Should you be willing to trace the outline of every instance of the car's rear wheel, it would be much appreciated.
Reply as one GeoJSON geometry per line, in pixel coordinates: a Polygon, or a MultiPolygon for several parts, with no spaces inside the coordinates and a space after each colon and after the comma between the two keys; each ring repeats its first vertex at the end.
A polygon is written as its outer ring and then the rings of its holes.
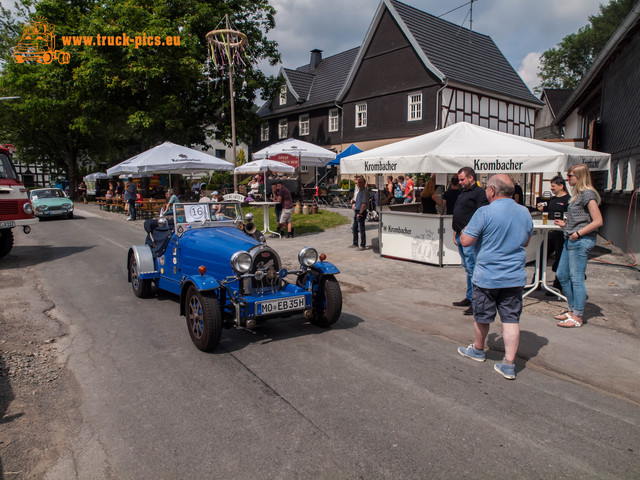
{"type": "Polygon", "coordinates": [[[185,312],[188,330],[192,340],[196,347],[201,350],[207,352],[213,351],[218,345],[221,339],[222,325],[222,316],[218,300],[212,292],[201,292],[194,286],[189,286],[185,300],[185,312]]]}
{"type": "Polygon", "coordinates": [[[0,258],[1,258],[9,254],[13,246],[14,240],[13,233],[11,229],[0,229],[0,258]]]}
{"type": "Polygon", "coordinates": [[[132,286],[134,294],[138,297],[142,298],[146,298],[151,295],[152,287],[152,280],[148,279],[141,279],[139,275],[139,267],[137,263],[135,255],[131,255],[130,262],[130,273],[132,286]]]}
{"type": "Polygon", "coordinates": [[[313,300],[313,315],[310,322],[318,326],[327,328],[334,324],[340,317],[342,308],[342,297],[340,285],[333,275],[329,275],[322,278],[318,291],[313,300]]]}

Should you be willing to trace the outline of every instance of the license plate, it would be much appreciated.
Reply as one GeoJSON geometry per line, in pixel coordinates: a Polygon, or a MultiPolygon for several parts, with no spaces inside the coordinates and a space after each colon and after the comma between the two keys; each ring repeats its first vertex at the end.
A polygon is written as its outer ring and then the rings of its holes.
{"type": "Polygon", "coordinates": [[[256,316],[265,315],[287,311],[294,310],[303,309],[306,305],[304,296],[297,297],[293,297],[279,300],[265,301],[256,303],[256,316]]]}
{"type": "Polygon", "coordinates": [[[0,221],[0,228],[14,228],[15,226],[15,221],[0,221]]]}

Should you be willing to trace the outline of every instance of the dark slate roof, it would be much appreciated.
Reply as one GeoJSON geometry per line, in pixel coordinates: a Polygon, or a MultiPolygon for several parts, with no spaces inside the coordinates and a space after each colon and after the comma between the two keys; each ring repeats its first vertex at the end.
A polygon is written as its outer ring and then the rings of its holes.
{"type": "Polygon", "coordinates": [[[315,77],[314,75],[296,70],[286,69],[286,67],[283,71],[284,76],[288,79],[293,89],[293,92],[296,97],[298,102],[303,102],[308,100],[311,88],[315,77]]]}
{"type": "Polygon", "coordinates": [[[483,35],[437,17],[395,0],[387,1],[397,12],[431,64],[435,67],[449,80],[487,90],[537,104],[542,104],[531,92],[489,36],[483,35]]]}
{"type": "Polygon", "coordinates": [[[559,89],[543,88],[543,95],[546,97],[549,107],[554,118],[571,95],[574,89],[559,89]]]}
{"type": "MultiPolygon", "coordinates": [[[[334,103],[347,78],[359,51],[360,47],[356,47],[351,49],[323,59],[314,69],[310,64],[303,65],[294,70],[284,68],[280,71],[294,90],[293,94],[297,97],[297,101],[302,103],[277,110],[278,115],[298,109],[302,107],[306,110],[311,107],[330,103],[334,103]]],[[[270,101],[267,101],[258,111],[258,115],[262,117],[275,113],[269,109],[270,101]]]]}

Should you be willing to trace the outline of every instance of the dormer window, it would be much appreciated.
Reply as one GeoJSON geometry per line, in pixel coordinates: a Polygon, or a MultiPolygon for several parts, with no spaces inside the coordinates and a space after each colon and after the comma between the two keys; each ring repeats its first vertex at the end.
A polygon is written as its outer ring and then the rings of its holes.
{"type": "Polygon", "coordinates": [[[287,90],[286,85],[282,85],[280,88],[279,103],[279,105],[286,105],[287,101],[287,90]]]}

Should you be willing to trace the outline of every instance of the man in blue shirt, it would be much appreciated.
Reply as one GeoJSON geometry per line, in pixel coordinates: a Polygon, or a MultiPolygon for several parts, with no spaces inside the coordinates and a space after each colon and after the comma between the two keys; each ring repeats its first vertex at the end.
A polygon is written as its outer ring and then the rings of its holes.
{"type": "Polygon", "coordinates": [[[504,362],[496,364],[493,368],[508,379],[515,379],[515,358],[519,342],[519,320],[522,309],[522,291],[526,281],[526,254],[525,249],[533,232],[533,223],[528,209],[515,203],[513,199],[514,185],[508,175],[498,174],[490,178],[487,185],[486,196],[490,204],[478,209],[461,233],[459,241],[465,248],[473,245],[476,260],[472,281],[473,286],[474,342],[467,347],[458,348],[458,354],[480,362],[485,360],[484,345],[491,324],[498,312],[502,323],[502,333],[505,346],[504,362]]]}

